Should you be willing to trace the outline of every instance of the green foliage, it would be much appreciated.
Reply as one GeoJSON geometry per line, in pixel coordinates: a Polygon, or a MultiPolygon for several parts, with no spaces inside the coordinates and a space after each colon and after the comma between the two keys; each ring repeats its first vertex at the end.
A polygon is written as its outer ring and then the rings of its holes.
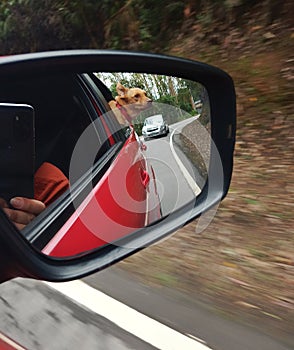
{"type": "Polygon", "coordinates": [[[69,1],[53,0],[48,0],[40,2],[39,0],[16,0],[2,2],[0,9],[1,14],[0,37],[0,44],[2,53],[8,54],[12,53],[38,51],[69,48],[98,47],[104,43],[104,19],[107,15],[104,10],[105,1],[102,1],[102,5],[97,9],[97,1],[92,0],[87,2],[74,0],[69,1]]]}
{"type": "Polygon", "coordinates": [[[184,1],[170,0],[152,0],[148,1],[136,0],[86,0],[0,0],[0,54],[6,54],[57,49],[76,48],[101,48],[134,49],[153,51],[165,49],[171,41],[188,28],[193,29],[197,22],[203,31],[214,36],[213,29],[208,27],[213,23],[222,23],[222,26],[228,26],[234,23],[242,23],[242,16],[256,6],[261,8],[270,23],[282,12],[283,4],[277,0],[188,0],[184,1]]]}
{"type": "Polygon", "coordinates": [[[142,41],[142,49],[150,49],[155,46],[160,47],[165,46],[167,40],[168,40],[180,29],[184,16],[184,2],[180,1],[171,1],[163,0],[161,1],[155,0],[145,2],[141,1],[137,2],[138,14],[140,21],[140,38],[142,41]]]}
{"type": "Polygon", "coordinates": [[[168,95],[164,95],[162,96],[156,100],[156,102],[161,103],[167,104],[175,106],[177,105],[177,100],[175,96],[168,95]]]}
{"type": "Polygon", "coordinates": [[[143,125],[145,123],[141,122],[137,122],[134,124],[134,128],[137,134],[140,136],[142,135],[142,131],[143,125]]]}

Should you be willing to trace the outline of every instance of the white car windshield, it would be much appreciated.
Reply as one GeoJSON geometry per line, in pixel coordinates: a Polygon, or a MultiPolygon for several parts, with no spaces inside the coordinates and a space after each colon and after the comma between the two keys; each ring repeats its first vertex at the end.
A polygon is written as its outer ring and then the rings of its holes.
{"type": "Polygon", "coordinates": [[[145,120],[145,125],[151,125],[155,123],[162,123],[163,121],[162,115],[156,115],[151,117],[150,117],[145,120]]]}

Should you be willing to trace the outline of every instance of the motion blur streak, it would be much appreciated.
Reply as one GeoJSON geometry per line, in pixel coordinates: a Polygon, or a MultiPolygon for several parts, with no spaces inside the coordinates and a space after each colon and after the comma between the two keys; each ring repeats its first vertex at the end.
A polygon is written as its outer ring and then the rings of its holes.
{"type": "Polygon", "coordinates": [[[74,281],[63,283],[56,283],[44,282],[50,287],[65,295],[79,304],[104,317],[119,326],[119,327],[161,350],[185,349],[186,350],[212,350],[212,349],[194,339],[188,337],[133,309],[80,281],[74,281]]]}

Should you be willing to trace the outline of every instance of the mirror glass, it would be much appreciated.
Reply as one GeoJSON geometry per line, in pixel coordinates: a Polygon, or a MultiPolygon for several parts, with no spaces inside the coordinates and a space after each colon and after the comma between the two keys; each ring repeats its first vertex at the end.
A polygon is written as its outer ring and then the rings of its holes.
{"type": "Polygon", "coordinates": [[[161,219],[194,200],[201,192],[207,180],[210,151],[210,112],[209,97],[205,88],[197,82],[172,76],[137,73],[90,72],[82,74],[60,74],[5,82],[0,89],[1,132],[7,136],[1,138],[1,159],[16,159],[2,164],[4,177],[1,181],[8,186],[0,190],[2,208],[25,237],[37,248],[46,254],[59,257],[80,255],[115,241],[161,219]],[[33,187],[33,194],[28,190],[28,186],[33,187]],[[33,198],[41,202],[26,201],[33,198]],[[16,164],[21,164],[21,170],[16,164]]]}
{"type": "Polygon", "coordinates": [[[120,94],[123,88],[117,87],[117,82],[129,88],[140,88],[131,92],[131,98],[128,102],[132,109],[132,98],[138,94],[138,99],[142,99],[142,110],[137,111],[135,105],[133,109],[134,113],[132,123],[136,132],[144,146],[144,156],[154,171],[155,175],[154,181],[158,191],[162,215],[167,215],[188,202],[200,193],[206,181],[210,150],[210,120],[209,99],[205,88],[197,82],[169,76],[133,73],[96,73],[97,77],[108,87],[119,102],[116,106],[116,110],[121,111],[120,103],[124,107],[124,96],[120,94]],[[146,97],[152,101],[145,108],[144,101],[146,97]]]}

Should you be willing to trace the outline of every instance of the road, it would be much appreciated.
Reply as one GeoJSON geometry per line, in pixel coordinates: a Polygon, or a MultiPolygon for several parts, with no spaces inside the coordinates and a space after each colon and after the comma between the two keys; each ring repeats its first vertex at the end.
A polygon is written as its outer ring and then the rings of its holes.
{"type": "Polygon", "coordinates": [[[155,348],[132,335],[122,330],[106,319],[78,305],[41,282],[31,280],[17,279],[0,286],[0,311],[1,315],[0,326],[0,331],[28,349],[73,350],[88,349],[97,349],[106,350],[115,349],[119,350],[136,349],[150,350],[155,348]]]}
{"type": "MultiPolygon", "coordinates": [[[[54,290],[44,283],[31,280],[18,279],[0,285],[0,328],[2,332],[16,340],[29,349],[56,349],[60,350],[101,349],[105,350],[136,349],[180,349],[247,350],[251,349],[264,350],[290,350],[290,348],[255,330],[222,317],[216,313],[212,306],[204,305],[198,301],[196,291],[194,300],[188,299],[170,289],[155,289],[139,283],[130,275],[120,269],[119,265],[88,277],[83,280],[87,285],[99,290],[126,305],[138,311],[137,317],[132,320],[128,319],[128,314],[124,312],[119,316],[126,321],[127,326],[143,326],[147,339],[151,339],[155,332],[151,325],[146,328],[141,320],[142,316],[147,315],[157,326],[157,335],[160,342],[159,346],[153,346],[142,340],[135,334],[131,334],[110,321],[111,317],[85,307],[54,290]],[[168,330],[175,332],[171,336],[182,336],[183,342],[181,347],[174,347],[170,343],[168,337],[160,337],[162,331],[159,324],[168,326],[168,330]]],[[[101,310],[107,308],[111,306],[101,304],[101,310]]],[[[93,297],[92,303],[97,299],[93,297]]]]}
{"type": "Polygon", "coordinates": [[[166,138],[153,139],[146,142],[147,148],[146,152],[149,163],[153,166],[156,178],[156,182],[159,194],[163,215],[167,215],[183,205],[189,200],[192,200],[195,196],[192,190],[189,186],[172,154],[169,141],[169,137],[164,137],[166,138]],[[160,159],[158,156],[158,149],[160,149],[160,159]]]}
{"type": "Polygon", "coordinates": [[[186,204],[195,198],[201,191],[200,187],[202,187],[204,180],[199,173],[196,168],[187,158],[182,151],[176,144],[174,139],[175,133],[179,133],[183,127],[195,119],[195,117],[170,125],[170,133],[165,137],[152,138],[145,142],[147,147],[146,151],[146,155],[149,164],[151,164],[155,172],[157,186],[161,203],[161,207],[163,215],[167,215],[186,204]]]}

